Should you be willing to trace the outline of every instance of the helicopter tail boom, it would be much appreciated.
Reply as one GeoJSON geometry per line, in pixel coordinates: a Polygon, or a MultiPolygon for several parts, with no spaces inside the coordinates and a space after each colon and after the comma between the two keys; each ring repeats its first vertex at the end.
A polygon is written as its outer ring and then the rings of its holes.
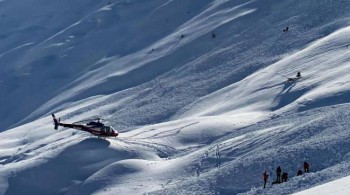
{"type": "Polygon", "coordinates": [[[54,129],[57,130],[58,130],[59,123],[54,114],[52,114],[53,119],[54,123],[54,129]]]}

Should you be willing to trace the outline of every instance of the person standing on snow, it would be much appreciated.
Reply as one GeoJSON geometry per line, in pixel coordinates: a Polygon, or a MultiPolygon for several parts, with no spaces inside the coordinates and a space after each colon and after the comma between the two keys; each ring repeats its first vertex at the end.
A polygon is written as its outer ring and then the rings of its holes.
{"type": "Polygon", "coordinates": [[[288,178],[288,173],[284,172],[283,171],[282,178],[282,183],[285,182],[287,182],[288,178]]]}
{"type": "Polygon", "coordinates": [[[264,188],[266,188],[266,184],[269,176],[266,171],[265,171],[263,175],[264,183],[264,188]]]}
{"type": "Polygon", "coordinates": [[[277,180],[276,180],[279,184],[281,181],[281,171],[282,173],[280,166],[278,166],[276,170],[277,180]]]}
{"type": "Polygon", "coordinates": [[[305,160],[304,165],[304,173],[309,173],[309,168],[310,166],[305,160]]]}
{"type": "Polygon", "coordinates": [[[301,176],[303,174],[302,170],[299,169],[297,173],[297,176],[301,176]]]}

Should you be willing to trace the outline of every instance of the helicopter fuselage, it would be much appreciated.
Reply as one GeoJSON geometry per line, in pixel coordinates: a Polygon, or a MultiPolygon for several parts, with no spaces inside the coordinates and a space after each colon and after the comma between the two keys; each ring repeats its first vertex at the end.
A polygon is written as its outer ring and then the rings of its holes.
{"type": "Polygon", "coordinates": [[[91,122],[86,125],[78,124],[74,124],[62,123],[60,122],[56,119],[54,114],[52,114],[53,119],[56,131],[58,128],[58,126],[66,127],[67,128],[71,128],[83,131],[88,132],[94,135],[101,137],[116,137],[118,136],[118,132],[117,132],[110,126],[106,126],[102,123],[98,122],[91,122]]]}

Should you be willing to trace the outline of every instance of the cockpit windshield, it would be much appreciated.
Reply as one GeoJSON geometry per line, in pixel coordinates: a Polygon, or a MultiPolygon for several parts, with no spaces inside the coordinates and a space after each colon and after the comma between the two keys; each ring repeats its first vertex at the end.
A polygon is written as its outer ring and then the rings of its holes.
{"type": "Polygon", "coordinates": [[[113,127],[109,126],[104,126],[100,129],[104,132],[111,133],[117,133],[117,132],[116,129],[115,131],[113,127]]]}
{"type": "Polygon", "coordinates": [[[117,130],[115,130],[111,125],[110,127],[111,131],[115,133],[118,133],[117,130]]]}

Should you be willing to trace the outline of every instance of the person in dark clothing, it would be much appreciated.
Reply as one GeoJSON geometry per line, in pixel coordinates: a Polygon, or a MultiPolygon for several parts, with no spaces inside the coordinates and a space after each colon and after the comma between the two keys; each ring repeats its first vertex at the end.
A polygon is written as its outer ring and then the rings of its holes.
{"type": "Polygon", "coordinates": [[[185,37],[185,35],[183,33],[180,37],[181,39],[185,37]]]}
{"type": "Polygon", "coordinates": [[[305,160],[304,165],[304,173],[309,173],[309,168],[310,166],[305,160]]]}
{"type": "Polygon", "coordinates": [[[298,71],[296,77],[287,78],[289,79],[286,81],[290,82],[294,82],[301,78],[301,73],[302,72],[298,71]]]}
{"type": "Polygon", "coordinates": [[[212,34],[212,38],[216,38],[216,35],[213,31],[212,34]]]}
{"type": "Polygon", "coordinates": [[[297,176],[299,176],[303,174],[302,170],[300,168],[297,173],[297,176]]]}
{"type": "Polygon", "coordinates": [[[301,73],[302,72],[298,71],[296,77],[297,78],[301,78],[301,73]]]}
{"type": "Polygon", "coordinates": [[[282,183],[285,182],[287,182],[288,178],[288,173],[284,172],[283,171],[282,178],[282,183]]]}
{"type": "Polygon", "coordinates": [[[281,181],[281,171],[282,173],[280,166],[278,166],[276,170],[277,180],[276,181],[280,183],[281,181]]]}
{"type": "Polygon", "coordinates": [[[263,173],[264,184],[264,188],[266,188],[266,184],[269,176],[266,171],[263,173]]]}
{"type": "Polygon", "coordinates": [[[283,32],[288,32],[289,28],[288,25],[284,30],[283,28],[283,32]]]}

